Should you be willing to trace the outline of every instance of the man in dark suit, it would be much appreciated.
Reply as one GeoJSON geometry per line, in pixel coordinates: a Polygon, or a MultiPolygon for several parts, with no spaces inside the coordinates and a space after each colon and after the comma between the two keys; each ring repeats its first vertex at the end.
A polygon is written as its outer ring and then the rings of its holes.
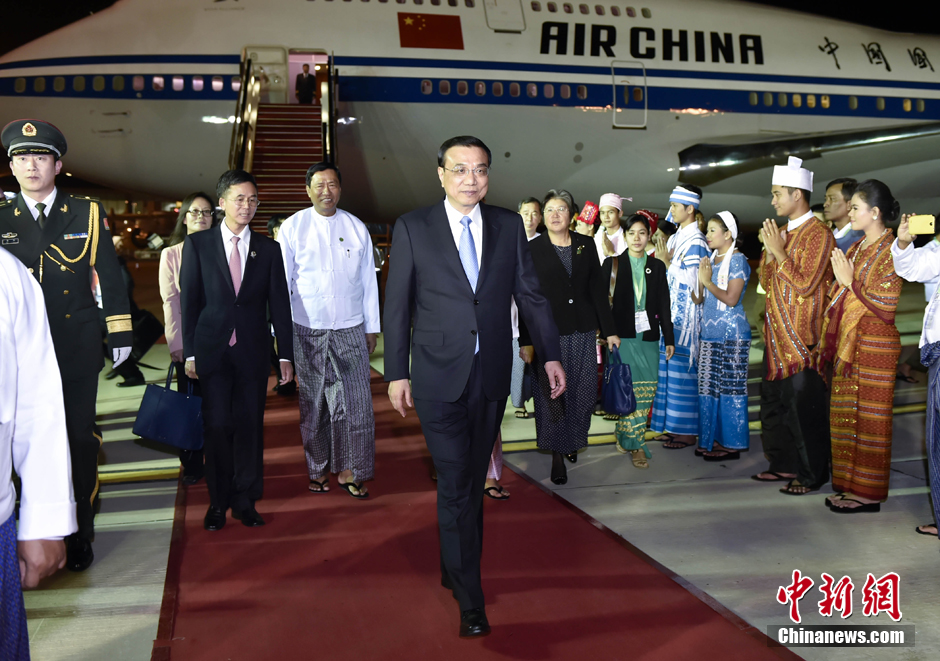
{"type": "Polygon", "coordinates": [[[281,385],[293,379],[293,346],[290,303],[280,248],[272,239],[252,232],[248,227],[258,205],[257,189],[253,175],[241,170],[232,170],[222,174],[217,187],[219,206],[225,214],[224,222],[213,228],[189,235],[181,266],[181,303],[185,372],[190,378],[199,378],[203,394],[205,473],[211,501],[204,522],[205,530],[218,531],[225,525],[227,509],[231,506],[233,517],[249,527],[265,525],[254,504],[262,495],[263,443],[263,417],[269,370],[268,309],[276,333],[280,361],[281,385]]]}
{"type": "Polygon", "coordinates": [[[480,575],[483,523],[482,500],[487,468],[510,389],[512,350],[510,299],[514,296],[553,385],[553,398],[565,391],[565,376],[561,367],[558,334],[548,301],[541,293],[522,225],[514,212],[480,203],[487,191],[491,152],[478,138],[463,136],[447,140],[438,151],[438,175],[447,197],[435,205],[405,214],[395,223],[385,301],[385,378],[393,407],[404,417],[407,407],[415,407],[437,472],[442,585],[451,589],[461,608],[460,637],[473,637],[489,634],[480,575]]]}
{"type": "Polygon", "coordinates": [[[104,365],[98,309],[92,291],[92,278],[95,271],[100,285],[109,345],[116,368],[130,356],[132,341],[132,324],[127,294],[105,213],[97,200],[57,192],[55,177],[61,170],[67,144],[61,131],[45,121],[16,119],[2,130],[2,144],[11,159],[10,166],[22,190],[15,199],[0,201],[0,232],[3,247],[19,259],[42,286],[57,361],[61,374],[79,531],[66,539],[68,570],[83,571],[93,562],[94,506],[98,491],[97,462],[101,439],[95,431],[98,374],[104,365]]]}
{"type": "Polygon", "coordinates": [[[303,72],[297,75],[295,86],[295,96],[300,104],[312,104],[316,95],[316,76],[309,73],[310,68],[309,64],[303,64],[303,72]]]}

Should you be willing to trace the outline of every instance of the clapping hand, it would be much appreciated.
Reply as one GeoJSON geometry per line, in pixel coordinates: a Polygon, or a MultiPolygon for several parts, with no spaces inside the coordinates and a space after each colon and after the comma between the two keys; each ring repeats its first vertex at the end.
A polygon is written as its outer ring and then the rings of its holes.
{"type": "Polygon", "coordinates": [[[851,287],[854,275],[854,268],[845,255],[839,248],[833,249],[831,260],[834,275],[839,283],[844,287],[851,287]]]}
{"type": "Polygon", "coordinates": [[[699,280],[703,287],[707,287],[711,283],[712,275],[712,265],[710,259],[707,257],[703,257],[700,261],[698,273],[699,280]]]}

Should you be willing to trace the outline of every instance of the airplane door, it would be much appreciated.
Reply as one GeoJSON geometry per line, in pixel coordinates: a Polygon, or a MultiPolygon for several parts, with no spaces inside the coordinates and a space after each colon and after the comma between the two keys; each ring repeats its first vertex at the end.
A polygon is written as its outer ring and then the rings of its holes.
{"type": "Polygon", "coordinates": [[[645,129],[647,125],[648,111],[646,77],[645,67],[641,62],[633,61],[613,61],[611,65],[612,74],[613,110],[613,117],[612,124],[613,128],[645,129]]]}
{"type": "Polygon", "coordinates": [[[262,46],[246,46],[243,50],[243,60],[250,59],[252,64],[253,73],[257,75],[261,85],[261,103],[287,103],[288,81],[287,83],[288,65],[287,51],[283,48],[275,46],[262,46]]]}
{"type": "Polygon", "coordinates": [[[487,25],[493,30],[499,32],[523,32],[526,26],[523,13],[522,0],[483,0],[487,25]]]}

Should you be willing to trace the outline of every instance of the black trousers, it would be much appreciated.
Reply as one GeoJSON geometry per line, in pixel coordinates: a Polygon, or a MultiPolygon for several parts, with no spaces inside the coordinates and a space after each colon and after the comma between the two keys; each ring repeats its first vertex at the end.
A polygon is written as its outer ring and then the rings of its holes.
{"type": "Polygon", "coordinates": [[[91,540],[94,536],[94,511],[93,504],[98,492],[98,455],[102,441],[95,431],[96,403],[98,380],[98,374],[94,373],[86,377],[66,380],[63,375],[63,392],[67,433],[69,441],[73,486],[78,522],[78,536],[91,540]]]}
{"type": "Polygon", "coordinates": [[[770,462],[769,471],[796,474],[797,480],[801,485],[818,488],[828,481],[831,450],[831,441],[829,421],[829,396],[824,380],[815,370],[807,369],[785,379],[773,381],[766,380],[766,359],[762,364],[762,373],[760,418],[762,425],[762,442],[764,453],[770,462]]]}
{"type": "Polygon", "coordinates": [[[480,566],[483,536],[483,491],[489,462],[507,400],[494,401],[485,399],[481,361],[478,353],[474,359],[468,382],[460,398],[454,402],[442,402],[415,398],[414,403],[438,475],[437,484],[438,494],[437,505],[440,541],[442,578],[451,582],[462,611],[484,606],[480,566]]]}
{"type": "MultiPolygon", "coordinates": [[[[202,475],[204,460],[204,454],[203,450],[188,450],[180,449],[179,454],[180,460],[183,467],[184,475],[202,475]]],[[[200,380],[196,379],[192,380],[185,374],[185,363],[174,363],[176,370],[177,391],[182,392],[187,392],[191,382],[193,390],[193,395],[200,397],[202,396],[200,380]]]]}
{"type": "Polygon", "coordinates": [[[211,505],[226,511],[230,506],[235,511],[241,511],[251,506],[263,496],[263,420],[267,383],[267,377],[258,378],[253,371],[247,369],[244,354],[248,349],[237,344],[226,350],[218,369],[208,374],[199,376],[202,388],[204,427],[205,474],[211,505]]]}

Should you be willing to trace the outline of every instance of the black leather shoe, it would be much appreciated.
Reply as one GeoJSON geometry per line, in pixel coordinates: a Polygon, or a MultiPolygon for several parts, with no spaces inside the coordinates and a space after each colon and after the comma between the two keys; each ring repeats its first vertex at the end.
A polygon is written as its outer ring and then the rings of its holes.
{"type": "Polygon", "coordinates": [[[565,454],[565,458],[572,464],[577,463],[578,455],[577,451],[574,452],[569,454],[565,454]]]}
{"type": "Polygon", "coordinates": [[[460,638],[469,638],[482,637],[488,635],[491,631],[483,608],[470,609],[462,612],[459,633],[460,638]]]}
{"type": "Polygon", "coordinates": [[[255,527],[265,525],[265,521],[252,505],[250,507],[239,512],[236,512],[233,508],[232,515],[234,519],[240,520],[243,525],[247,527],[255,527]]]}
{"type": "Polygon", "coordinates": [[[75,572],[80,572],[84,571],[92,564],[94,557],[91,541],[74,534],[66,537],[66,547],[67,553],[66,566],[68,570],[75,572]]]}
{"type": "Polygon", "coordinates": [[[184,469],[183,482],[186,485],[193,485],[199,482],[204,476],[204,470],[194,471],[188,474],[184,469]]]}
{"type": "Polygon", "coordinates": [[[225,526],[226,520],[226,512],[217,507],[210,506],[207,511],[204,521],[204,528],[208,531],[219,531],[225,526]]]}
{"type": "Polygon", "coordinates": [[[114,379],[118,376],[118,372],[116,370],[112,369],[105,375],[105,379],[109,380],[113,380],[114,379]]]}

